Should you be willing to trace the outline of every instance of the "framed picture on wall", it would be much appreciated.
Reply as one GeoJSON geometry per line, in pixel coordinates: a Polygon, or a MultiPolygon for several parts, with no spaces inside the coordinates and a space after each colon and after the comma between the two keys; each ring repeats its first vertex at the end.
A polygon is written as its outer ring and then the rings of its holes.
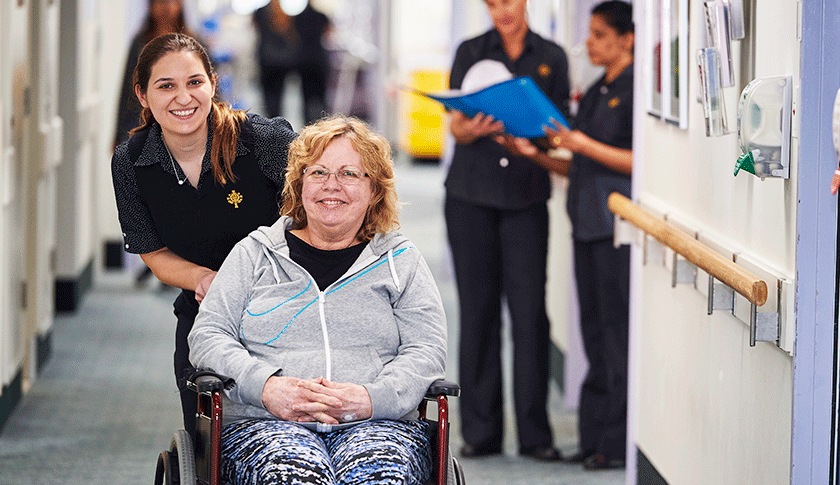
{"type": "Polygon", "coordinates": [[[644,43],[646,64],[645,68],[649,80],[646,90],[646,109],[650,114],[660,118],[664,121],[676,124],[683,129],[687,129],[688,109],[688,74],[690,70],[688,52],[688,32],[689,4],[688,0],[656,0],[646,9],[647,15],[645,22],[644,43]]]}

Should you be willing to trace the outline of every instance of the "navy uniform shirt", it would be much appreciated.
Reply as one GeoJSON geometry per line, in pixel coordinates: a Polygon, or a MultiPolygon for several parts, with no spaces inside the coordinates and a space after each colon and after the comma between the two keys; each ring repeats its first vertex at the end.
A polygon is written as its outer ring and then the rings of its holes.
{"type": "Polygon", "coordinates": [[[212,140],[212,122],[208,128],[207,146],[197,187],[177,182],[186,178],[179,166],[171,161],[164,144],[160,126],[156,123],[146,130],[137,133],[127,142],[117,147],[112,162],[112,173],[120,222],[127,252],[143,254],[167,247],[182,258],[216,271],[236,242],[261,225],[270,225],[279,218],[279,198],[283,185],[289,144],[296,135],[287,121],[281,118],[268,119],[248,114],[248,120],[241,125],[233,169],[236,179],[222,186],[213,179],[209,157],[212,140]]]}
{"type": "MultiPolygon", "coordinates": [[[[550,196],[551,187],[548,172],[527,158],[514,156],[489,137],[483,137],[470,144],[457,144],[445,184],[448,196],[483,206],[505,209],[521,209],[540,202],[545,202],[550,196]]],[[[502,62],[515,77],[530,76],[548,97],[565,115],[568,111],[568,100],[570,91],[567,57],[562,48],[530,31],[526,34],[524,50],[516,61],[510,60],[505,51],[499,33],[495,29],[462,43],[457,50],[450,76],[450,89],[459,89],[466,73],[477,62],[486,59],[502,62]]]]}
{"type": "MultiPolygon", "coordinates": [[[[613,192],[618,192],[630,198],[631,181],[630,176],[614,171],[583,155],[575,154],[570,169],[567,208],[573,227],[573,239],[582,243],[612,238],[614,229],[614,217],[607,205],[608,196],[613,192]]],[[[581,100],[576,120],[576,128],[597,141],[622,149],[632,149],[633,95],[633,65],[631,64],[615,79],[607,85],[603,77],[592,85],[581,100]]]]}

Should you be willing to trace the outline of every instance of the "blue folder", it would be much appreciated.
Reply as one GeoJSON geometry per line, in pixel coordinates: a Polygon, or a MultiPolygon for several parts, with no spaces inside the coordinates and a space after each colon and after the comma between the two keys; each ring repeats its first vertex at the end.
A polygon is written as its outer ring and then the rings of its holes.
{"type": "Polygon", "coordinates": [[[546,136],[542,126],[554,127],[551,119],[556,120],[567,128],[571,129],[569,122],[530,77],[523,76],[498,83],[473,93],[460,95],[456,94],[416,92],[442,103],[445,107],[463,112],[469,118],[480,112],[491,115],[504,123],[506,132],[516,137],[535,138],[546,136]]]}

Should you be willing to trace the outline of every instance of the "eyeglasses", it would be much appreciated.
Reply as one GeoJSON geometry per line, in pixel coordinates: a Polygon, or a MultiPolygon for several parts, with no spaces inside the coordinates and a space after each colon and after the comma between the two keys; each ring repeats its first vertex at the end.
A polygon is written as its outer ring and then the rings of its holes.
{"type": "Polygon", "coordinates": [[[354,185],[360,183],[363,177],[368,177],[368,174],[356,169],[348,168],[342,168],[332,172],[323,167],[315,165],[307,167],[303,170],[304,176],[311,181],[319,183],[325,183],[331,174],[335,175],[338,182],[344,185],[354,185]]]}

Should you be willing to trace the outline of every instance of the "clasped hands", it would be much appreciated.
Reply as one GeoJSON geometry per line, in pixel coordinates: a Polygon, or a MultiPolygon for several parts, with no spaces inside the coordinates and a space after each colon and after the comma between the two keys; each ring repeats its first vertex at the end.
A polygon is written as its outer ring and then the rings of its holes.
{"type": "Polygon", "coordinates": [[[320,422],[328,424],[336,424],[370,418],[372,414],[372,406],[370,397],[365,387],[357,384],[332,382],[321,377],[313,379],[303,379],[280,376],[271,376],[263,387],[262,402],[268,412],[281,419],[294,422],[320,422]]]}

